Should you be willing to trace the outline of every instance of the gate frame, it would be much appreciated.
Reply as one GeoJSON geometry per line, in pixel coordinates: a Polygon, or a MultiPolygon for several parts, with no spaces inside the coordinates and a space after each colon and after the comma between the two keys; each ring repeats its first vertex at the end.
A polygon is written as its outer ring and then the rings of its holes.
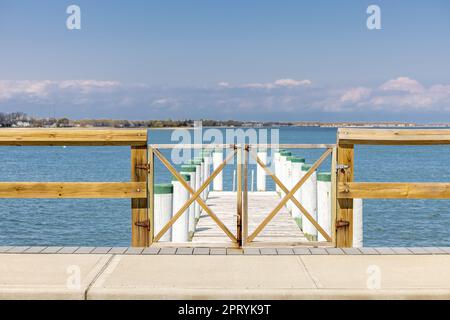
{"type": "Polygon", "coordinates": [[[310,245],[324,245],[329,244],[336,245],[336,234],[335,230],[336,220],[336,168],[337,150],[336,145],[332,144],[246,144],[244,148],[245,155],[244,158],[244,175],[245,179],[243,195],[244,200],[243,207],[243,246],[249,246],[258,235],[279,212],[288,201],[292,201],[299,209],[303,214],[328,241],[323,242],[315,241],[309,241],[304,243],[310,245]],[[312,216],[294,196],[297,191],[307,180],[312,174],[331,154],[331,175],[332,179],[331,183],[332,189],[331,202],[332,218],[331,235],[328,235],[312,216]],[[290,191],[279,179],[259,158],[255,152],[255,148],[276,149],[327,149],[299,181],[294,186],[290,191]],[[267,175],[271,177],[275,184],[279,186],[285,194],[275,208],[263,220],[249,236],[248,233],[248,159],[250,154],[257,163],[257,165],[261,166],[267,175]]]}

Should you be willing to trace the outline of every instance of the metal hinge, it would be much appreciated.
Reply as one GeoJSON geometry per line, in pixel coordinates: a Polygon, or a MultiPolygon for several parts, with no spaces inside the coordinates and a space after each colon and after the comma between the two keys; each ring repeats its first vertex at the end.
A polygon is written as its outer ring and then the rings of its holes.
{"type": "Polygon", "coordinates": [[[150,171],[150,167],[148,163],[146,164],[140,164],[136,165],[136,169],[147,170],[145,171],[150,171]]]}
{"type": "Polygon", "coordinates": [[[339,171],[348,169],[350,167],[347,165],[336,165],[336,170],[339,171]]]}
{"type": "Polygon", "coordinates": [[[336,222],[336,227],[339,228],[348,226],[351,224],[347,221],[343,220],[340,220],[336,222]]]}
{"type": "Polygon", "coordinates": [[[150,230],[150,224],[149,220],[144,220],[146,221],[141,221],[135,222],[135,225],[138,227],[147,228],[147,230],[150,230]]]}

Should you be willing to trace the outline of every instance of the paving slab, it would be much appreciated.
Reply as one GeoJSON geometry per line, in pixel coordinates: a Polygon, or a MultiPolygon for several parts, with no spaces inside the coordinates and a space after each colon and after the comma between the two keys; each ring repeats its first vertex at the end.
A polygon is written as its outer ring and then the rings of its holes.
{"type": "Polygon", "coordinates": [[[104,272],[94,283],[88,293],[88,299],[150,299],[183,298],[190,299],[213,298],[223,298],[232,296],[236,299],[249,298],[249,291],[262,292],[269,296],[273,290],[314,289],[314,283],[296,256],[251,256],[247,255],[205,256],[190,256],[168,255],[142,256],[122,256],[118,259],[111,262],[104,272]]]}
{"type": "Polygon", "coordinates": [[[159,253],[160,249],[161,248],[153,247],[147,247],[149,248],[145,248],[142,252],[142,254],[147,255],[157,255],[159,253]]]}
{"type": "MultiPolygon", "coordinates": [[[[129,247],[125,252],[124,254],[129,255],[138,255],[142,253],[145,248],[143,247],[129,247]]],[[[111,251],[110,249],[109,254],[111,251]]]]}
{"type": "Polygon", "coordinates": [[[79,247],[66,247],[62,248],[62,249],[58,251],[58,254],[71,254],[75,252],[79,247]]]}
{"type": "Polygon", "coordinates": [[[280,255],[293,255],[294,253],[293,249],[291,248],[278,248],[276,249],[279,256],[280,255]]]}
{"type": "Polygon", "coordinates": [[[35,247],[31,247],[24,251],[24,253],[39,253],[46,249],[46,247],[44,246],[33,246],[35,247]]]}
{"type": "Polygon", "coordinates": [[[450,255],[358,255],[336,256],[311,256],[301,256],[301,258],[308,271],[317,282],[320,288],[335,289],[394,289],[416,289],[420,290],[429,289],[448,289],[450,298],[450,275],[448,271],[450,268],[450,255]]]}
{"type": "Polygon", "coordinates": [[[193,253],[195,255],[209,255],[210,253],[210,248],[194,248],[193,253]]]}
{"type": "Polygon", "coordinates": [[[106,264],[109,259],[109,256],[98,255],[33,254],[0,254],[0,299],[84,299],[88,287],[106,264]]]}
{"type": "Polygon", "coordinates": [[[50,246],[46,248],[40,253],[47,254],[54,254],[61,250],[64,247],[56,246],[50,246]]]}
{"type": "Polygon", "coordinates": [[[81,247],[74,252],[77,254],[88,254],[92,252],[95,248],[96,247],[81,247]]]}
{"type": "Polygon", "coordinates": [[[398,255],[409,255],[413,254],[408,248],[404,247],[392,247],[392,250],[398,255]]]}

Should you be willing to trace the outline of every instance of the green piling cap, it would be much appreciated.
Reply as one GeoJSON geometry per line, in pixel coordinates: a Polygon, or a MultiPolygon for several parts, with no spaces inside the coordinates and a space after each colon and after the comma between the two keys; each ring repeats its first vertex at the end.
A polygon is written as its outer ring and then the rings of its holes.
{"type": "Polygon", "coordinates": [[[203,161],[196,159],[192,159],[188,162],[192,165],[201,165],[201,162],[203,161]]]}
{"type": "Polygon", "coordinates": [[[294,163],[305,163],[305,158],[295,157],[288,157],[292,159],[288,160],[294,163]]]}
{"type": "Polygon", "coordinates": [[[181,165],[181,169],[183,169],[180,171],[189,172],[196,172],[196,166],[194,165],[181,165]]]}
{"type": "Polygon", "coordinates": [[[154,187],[154,194],[172,194],[173,192],[173,185],[168,183],[165,183],[161,184],[155,184],[154,187]]]}
{"type": "MultiPolygon", "coordinates": [[[[182,176],[185,181],[190,181],[190,174],[185,174],[181,173],[180,175],[182,176]]],[[[172,178],[172,181],[179,181],[174,175],[172,178]]]]}
{"type": "Polygon", "coordinates": [[[286,160],[289,161],[293,162],[291,161],[297,157],[295,156],[294,156],[290,155],[292,156],[288,156],[286,160]]]}
{"type": "Polygon", "coordinates": [[[330,182],[331,180],[331,173],[329,172],[319,172],[317,175],[317,181],[321,181],[330,182]]]}
{"type": "Polygon", "coordinates": [[[197,156],[196,158],[195,156],[193,160],[196,161],[200,162],[201,165],[201,162],[204,162],[204,158],[201,156],[197,156]]]}
{"type": "Polygon", "coordinates": [[[302,167],[302,171],[307,171],[312,168],[312,165],[310,164],[303,164],[302,167]]]}
{"type": "Polygon", "coordinates": [[[281,151],[280,154],[282,156],[289,157],[287,156],[292,156],[292,153],[288,151],[281,151]]]}

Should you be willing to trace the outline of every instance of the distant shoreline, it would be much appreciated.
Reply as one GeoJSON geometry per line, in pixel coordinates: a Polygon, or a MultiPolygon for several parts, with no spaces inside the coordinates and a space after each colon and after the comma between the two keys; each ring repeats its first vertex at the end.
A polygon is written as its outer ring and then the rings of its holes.
{"type": "Polygon", "coordinates": [[[425,124],[421,123],[393,121],[376,121],[372,122],[358,121],[342,121],[338,122],[316,121],[254,121],[230,120],[217,120],[207,119],[195,120],[191,119],[177,120],[168,119],[164,120],[127,120],[105,119],[88,119],[74,120],[66,117],[60,118],[37,118],[29,116],[23,112],[5,113],[0,113],[0,128],[106,128],[146,128],[153,129],[172,130],[176,128],[185,129],[193,129],[199,123],[205,128],[269,128],[292,127],[311,127],[332,128],[347,127],[370,128],[449,128],[450,123],[431,123],[425,124]]]}

